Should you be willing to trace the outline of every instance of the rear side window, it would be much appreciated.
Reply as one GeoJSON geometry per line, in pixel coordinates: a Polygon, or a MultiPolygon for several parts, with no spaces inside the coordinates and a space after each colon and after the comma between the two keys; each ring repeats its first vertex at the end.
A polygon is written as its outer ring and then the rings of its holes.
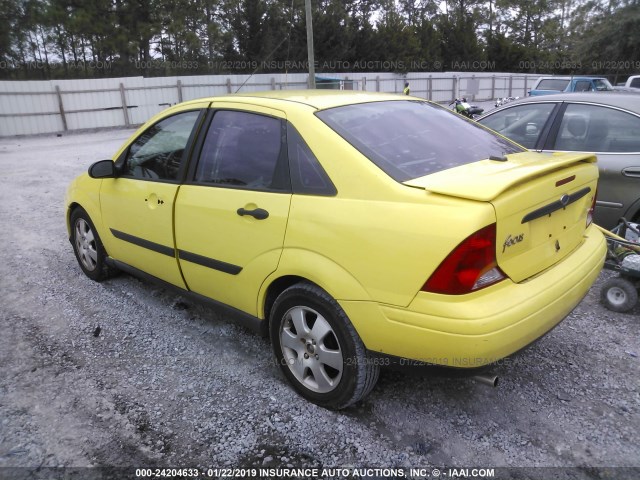
{"type": "Polygon", "coordinates": [[[196,171],[196,182],[212,185],[260,190],[289,190],[289,177],[286,168],[286,155],[283,145],[285,136],[283,122],[279,119],[247,112],[233,111],[219,111],[215,114],[206,136],[196,171]]]}
{"type": "Polygon", "coordinates": [[[289,160],[293,193],[302,194],[328,196],[337,195],[337,190],[311,150],[296,129],[290,124],[288,124],[287,139],[289,160]]]}
{"type": "Polygon", "coordinates": [[[602,106],[583,104],[569,104],[566,109],[553,150],[568,151],[623,153],[640,152],[640,138],[637,134],[640,130],[640,117],[618,110],[602,106]]]}
{"type": "Polygon", "coordinates": [[[554,79],[544,79],[539,82],[535,89],[540,90],[553,90],[564,91],[569,84],[570,80],[568,79],[558,79],[552,78],[554,79]]]}
{"type": "Polygon", "coordinates": [[[401,182],[488,158],[523,151],[519,146],[442,107],[425,102],[413,101],[384,101],[338,107],[318,112],[317,116],[380,168],[397,181],[401,182]]]}

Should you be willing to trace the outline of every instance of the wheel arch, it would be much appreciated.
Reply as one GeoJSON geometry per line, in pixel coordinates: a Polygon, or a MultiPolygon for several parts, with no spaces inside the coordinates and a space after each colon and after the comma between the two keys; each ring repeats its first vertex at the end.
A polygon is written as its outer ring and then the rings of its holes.
{"type": "Polygon", "coordinates": [[[266,328],[268,331],[268,326],[271,310],[277,297],[288,288],[294,285],[305,281],[308,282],[307,278],[295,275],[284,275],[286,276],[279,277],[272,281],[265,291],[264,296],[263,307],[261,311],[264,317],[266,328]]]}
{"type": "Polygon", "coordinates": [[[370,300],[370,296],[360,282],[342,267],[332,260],[315,252],[299,249],[284,249],[278,268],[263,284],[258,296],[258,314],[268,322],[271,309],[276,298],[285,290],[296,283],[305,282],[312,284],[325,291],[337,301],[344,300],[370,300]]]}
{"type": "Polygon", "coordinates": [[[104,238],[99,208],[96,206],[95,208],[87,207],[87,203],[80,203],[76,201],[72,201],[67,207],[66,216],[66,221],[68,237],[70,240],[72,234],[71,217],[76,210],[81,209],[85,211],[89,217],[101,239],[104,238]]]}
{"type": "MultiPolygon", "coordinates": [[[[94,182],[102,182],[102,180],[92,179],[85,174],[75,179],[69,188],[65,196],[66,212],[65,211],[68,237],[71,238],[71,215],[80,207],[87,213],[103,243],[107,240],[103,226],[101,217],[100,198],[100,191],[101,183],[97,184],[94,182]]],[[[108,245],[104,247],[108,249],[108,245]]]]}
{"type": "Polygon", "coordinates": [[[72,202],[67,206],[66,215],[66,219],[65,217],[67,230],[69,240],[71,241],[71,237],[72,233],[71,228],[71,220],[70,220],[73,213],[77,208],[81,208],[80,204],[76,202],[72,202]]]}

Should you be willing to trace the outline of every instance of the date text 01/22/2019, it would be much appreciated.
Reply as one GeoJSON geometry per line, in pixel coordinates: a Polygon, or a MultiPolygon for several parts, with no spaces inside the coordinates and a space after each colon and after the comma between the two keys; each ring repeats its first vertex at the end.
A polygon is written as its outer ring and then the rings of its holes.
{"type": "Polygon", "coordinates": [[[407,477],[406,473],[403,469],[383,468],[258,468],[211,468],[204,470],[190,468],[158,469],[141,468],[135,470],[135,477],[140,478],[172,478],[176,477],[191,478],[251,478],[255,479],[268,478],[334,478],[383,476],[388,477],[407,477]]]}
{"type": "Polygon", "coordinates": [[[409,469],[397,468],[252,468],[212,468],[205,470],[185,468],[181,469],[136,469],[136,477],[143,478],[173,478],[177,476],[184,478],[250,478],[254,479],[279,478],[366,478],[374,477],[395,478],[408,478],[419,479],[448,477],[453,478],[466,478],[470,477],[485,478],[492,478],[496,475],[494,469],[451,469],[441,470],[437,468],[413,468],[409,469]]]}
{"type": "Polygon", "coordinates": [[[635,71],[640,70],[640,60],[593,60],[591,64],[592,69],[598,70],[621,71],[635,71]]]}

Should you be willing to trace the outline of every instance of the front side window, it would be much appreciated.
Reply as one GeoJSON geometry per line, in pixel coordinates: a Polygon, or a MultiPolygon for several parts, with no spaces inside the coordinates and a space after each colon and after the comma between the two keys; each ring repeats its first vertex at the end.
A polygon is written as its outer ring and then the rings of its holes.
{"type": "Polygon", "coordinates": [[[384,101],[338,107],[320,111],[316,115],[335,131],[386,173],[397,181],[402,182],[477,161],[523,151],[521,147],[438,105],[417,101],[384,101]]]}
{"type": "Polygon", "coordinates": [[[556,105],[555,103],[541,103],[539,104],[525,104],[508,108],[495,113],[481,119],[481,123],[529,149],[534,149],[546,123],[556,105]]]}
{"type": "Polygon", "coordinates": [[[595,79],[594,81],[593,79],[594,86],[596,91],[613,91],[613,87],[609,81],[605,79],[595,79]]]}
{"type": "Polygon", "coordinates": [[[564,114],[553,149],[563,151],[601,152],[618,153],[640,152],[640,138],[637,133],[640,129],[640,117],[618,110],[602,106],[582,104],[569,104],[564,114]]]}
{"type": "Polygon", "coordinates": [[[217,111],[214,116],[205,139],[197,168],[195,182],[206,184],[262,190],[286,190],[288,186],[288,170],[286,162],[286,153],[282,147],[285,134],[283,123],[280,119],[246,112],[234,111],[217,111]]]}
{"type": "Polygon", "coordinates": [[[141,179],[154,180],[174,181],[178,179],[178,174],[185,156],[185,149],[200,113],[199,111],[190,111],[175,115],[158,122],[141,134],[129,148],[123,167],[123,175],[141,179]]]}
{"type": "Polygon", "coordinates": [[[591,82],[587,80],[583,80],[581,81],[577,81],[575,87],[575,91],[578,92],[583,92],[590,91],[592,90],[591,86],[591,82]]]}

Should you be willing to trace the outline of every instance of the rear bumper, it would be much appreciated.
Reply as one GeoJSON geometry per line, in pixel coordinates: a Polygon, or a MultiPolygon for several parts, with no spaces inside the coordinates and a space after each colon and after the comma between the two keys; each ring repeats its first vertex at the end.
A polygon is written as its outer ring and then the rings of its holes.
{"type": "Polygon", "coordinates": [[[606,245],[603,235],[591,226],[582,244],[574,252],[552,267],[535,277],[517,284],[508,280],[475,293],[459,296],[438,295],[420,292],[407,308],[403,308],[370,302],[340,302],[370,351],[432,364],[463,368],[474,368],[493,363],[525,347],[552,329],[570,313],[586,294],[601,270],[606,253],[606,245]]]}

